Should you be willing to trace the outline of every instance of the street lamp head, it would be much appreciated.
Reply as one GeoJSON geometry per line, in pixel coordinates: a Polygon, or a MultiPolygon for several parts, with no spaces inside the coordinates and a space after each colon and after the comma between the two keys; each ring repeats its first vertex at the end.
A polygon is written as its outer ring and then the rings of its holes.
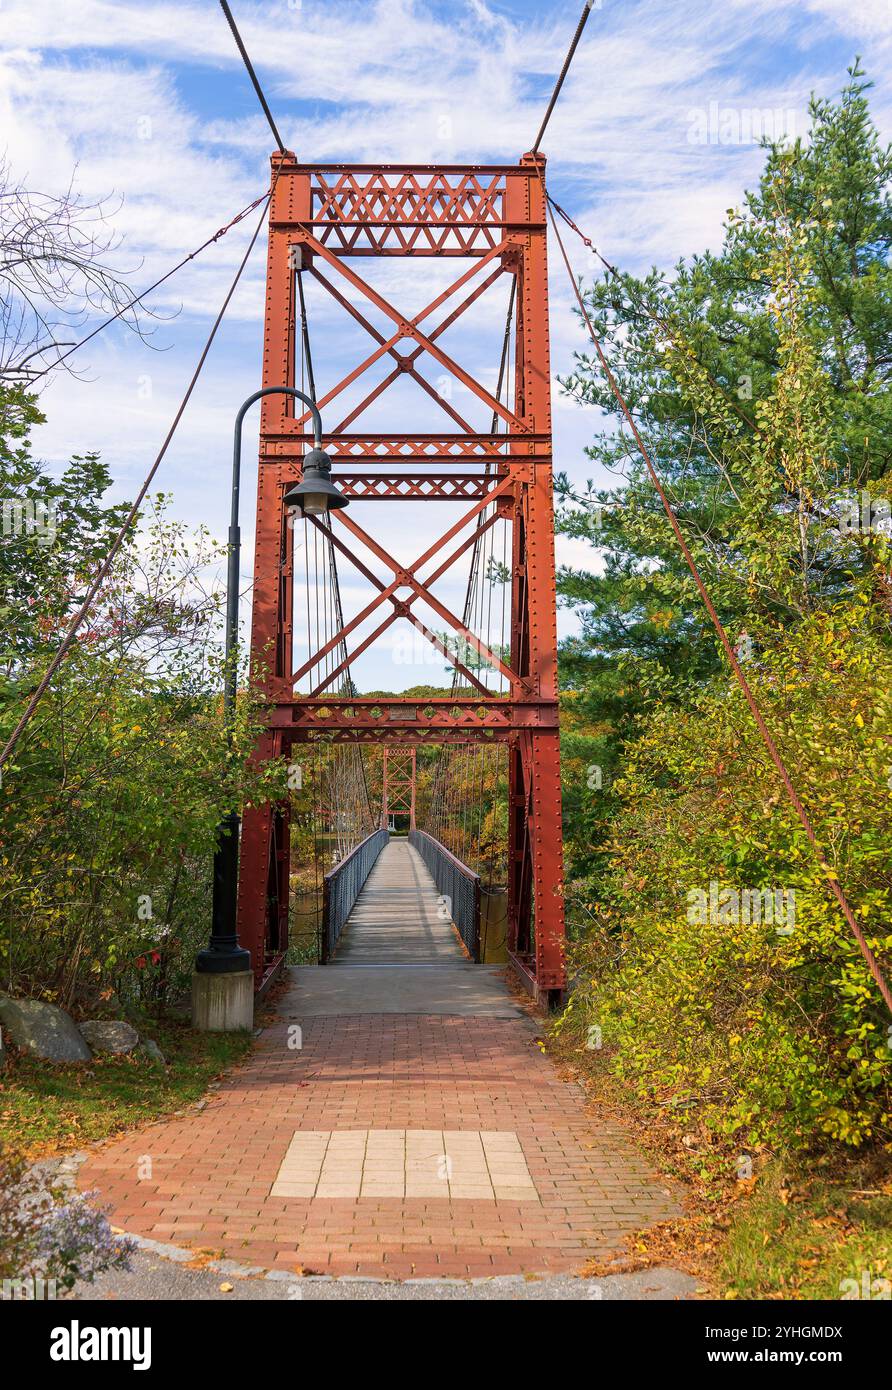
{"type": "Polygon", "coordinates": [[[348,506],[348,501],[331,482],[331,462],[325,451],[315,446],[304,458],[302,479],[285,493],[284,504],[287,510],[297,510],[307,516],[321,515],[348,506]]]}

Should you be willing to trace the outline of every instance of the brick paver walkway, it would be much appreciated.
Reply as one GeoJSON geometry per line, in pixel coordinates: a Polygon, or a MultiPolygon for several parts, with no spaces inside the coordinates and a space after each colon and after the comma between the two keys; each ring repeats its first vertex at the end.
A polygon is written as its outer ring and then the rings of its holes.
{"type": "Polygon", "coordinates": [[[581,1088],[562,1080],[535,1044],[535,1027],[528,1019],[374,1014],[307,1019],[300,1050],[291,1050],[287,1016],[264,1031],[250,1060],[228,1078],[204,1110],[131,1134],[96,1151],[81,1170],[80,1183],[112,1204],[115,1225],[158,1240],[211,1249],[247,1263],[328,1273],[405,1277],[577,1271],[591,1256],[612,1250],[635,1229],[675,1214],[677,1205],[645,1162],[611,1125],[588,1114],[581,1088]],[[297,1131],[499,1131],[516,1135],[539,1200],[517,1201],[450,1197],[446,1182],[441,1197],[272,1197],[271,1191],[297,1131]]]}
{"type": "Polygon", "coordinates": [[[611,1125],[588,1114],[582,1089],[563,1081],[536,1044],[537,1025],[512,999],[497,970],[468,963],[440,912],[436,887],[416,851],[400,840],[387,846],[345,930],[335,966],[294,970],[274,1021],[264,1030],[249,1061],[230,1076],[204,1109],[121,1138],[96,1151],[79,1172],[82,1188],[98,1188],[119,1227],[156,1240],[211,1250],[247,1264],[309,1272],[387,1277],[466,1276],[578,1271],[593,1255],[612,1252],[634,1230],[677,1213],[675,1201],[641,1157],[611,1125]]]}

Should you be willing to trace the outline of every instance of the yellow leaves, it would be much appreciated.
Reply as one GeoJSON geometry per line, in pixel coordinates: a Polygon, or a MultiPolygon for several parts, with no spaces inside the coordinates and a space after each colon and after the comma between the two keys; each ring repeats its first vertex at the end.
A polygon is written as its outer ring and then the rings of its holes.
{"type": "Polygon", "coordinates": [[[218,1257],[219,1252],[205,1248],[199,1248],[196,1252],[194,1258],[185,1263],[185,1268],[200,1270],[206,1269],[209,1264],[218,1257]]]}

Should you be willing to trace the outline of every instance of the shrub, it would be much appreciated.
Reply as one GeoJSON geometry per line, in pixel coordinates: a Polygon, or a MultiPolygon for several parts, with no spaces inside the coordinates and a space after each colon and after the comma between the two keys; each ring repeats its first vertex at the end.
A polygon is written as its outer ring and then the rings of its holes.
{"type": "Polygon", "coordinates": [[[28,1168],[23,1159],[0,1151],[0,1281],[24,1285],[40,1280],[54,1283],[59,1289],[70,1290],[77,1281],[92,1282],[96,1275],[110,1268],[128,1268],[136,1243],[129,1238],[114,1236],[105,1213],[91,1205],[90,1198],[96,1194],[76,1194],[60,1198],[53,1190],[49,1178],[37,1167],[28,1168]]]}
{"type": "MultiPolygon", "coordinates": [[[[584,1009],[614,1047],[613,1066],[643,1094],[696,1099],[709,1126],[723,1135],[800,1147],[831,1141],[853,1146],[892,1139],[892,1032],[880,996],[769,759],[737,686],[725,676],[716,678],[685,710],[660,708],[645,719],[637,739],[630,743],[617,791],[622,806],[614,828],[611,871],[600,887],[599,928],[577,947],[577,963],[585,970],[584,1009]],[[767,920],[765,890],[786,893],[779,920],[767,920]],[[736,902],[729,890],[760,895],[736,902]]],[[[892,729],[892,658],[865,605],[848,604],[814,616],[794,634],[763,635],[747,672],[826,853],[887,976],[892,966],[892,827],[888,819],[892,729]]]]}

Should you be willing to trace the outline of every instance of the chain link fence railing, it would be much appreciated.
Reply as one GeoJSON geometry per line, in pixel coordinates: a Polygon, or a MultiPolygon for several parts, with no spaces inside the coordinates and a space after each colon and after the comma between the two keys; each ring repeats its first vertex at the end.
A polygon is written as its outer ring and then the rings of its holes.
{"type": "Polygon", "coordinates": [[[389,839],[389,830],[379,828],[362,841],[332,870],[324,877],[321,961],[324,965],[332,958],[342,930],[350,914],[371,870],[389,839]]]}
{"type": "Polygon", "coordinates": [[[471,958],[478,963],[480,959],[480,901],[481,891],[480,878],[458,859],[438,840],[424,831],[412,830],[409,835],[409,843],[417,850],[433,878],[440,894],[445,901],[444,906],[459,932],[471,958]]]}

